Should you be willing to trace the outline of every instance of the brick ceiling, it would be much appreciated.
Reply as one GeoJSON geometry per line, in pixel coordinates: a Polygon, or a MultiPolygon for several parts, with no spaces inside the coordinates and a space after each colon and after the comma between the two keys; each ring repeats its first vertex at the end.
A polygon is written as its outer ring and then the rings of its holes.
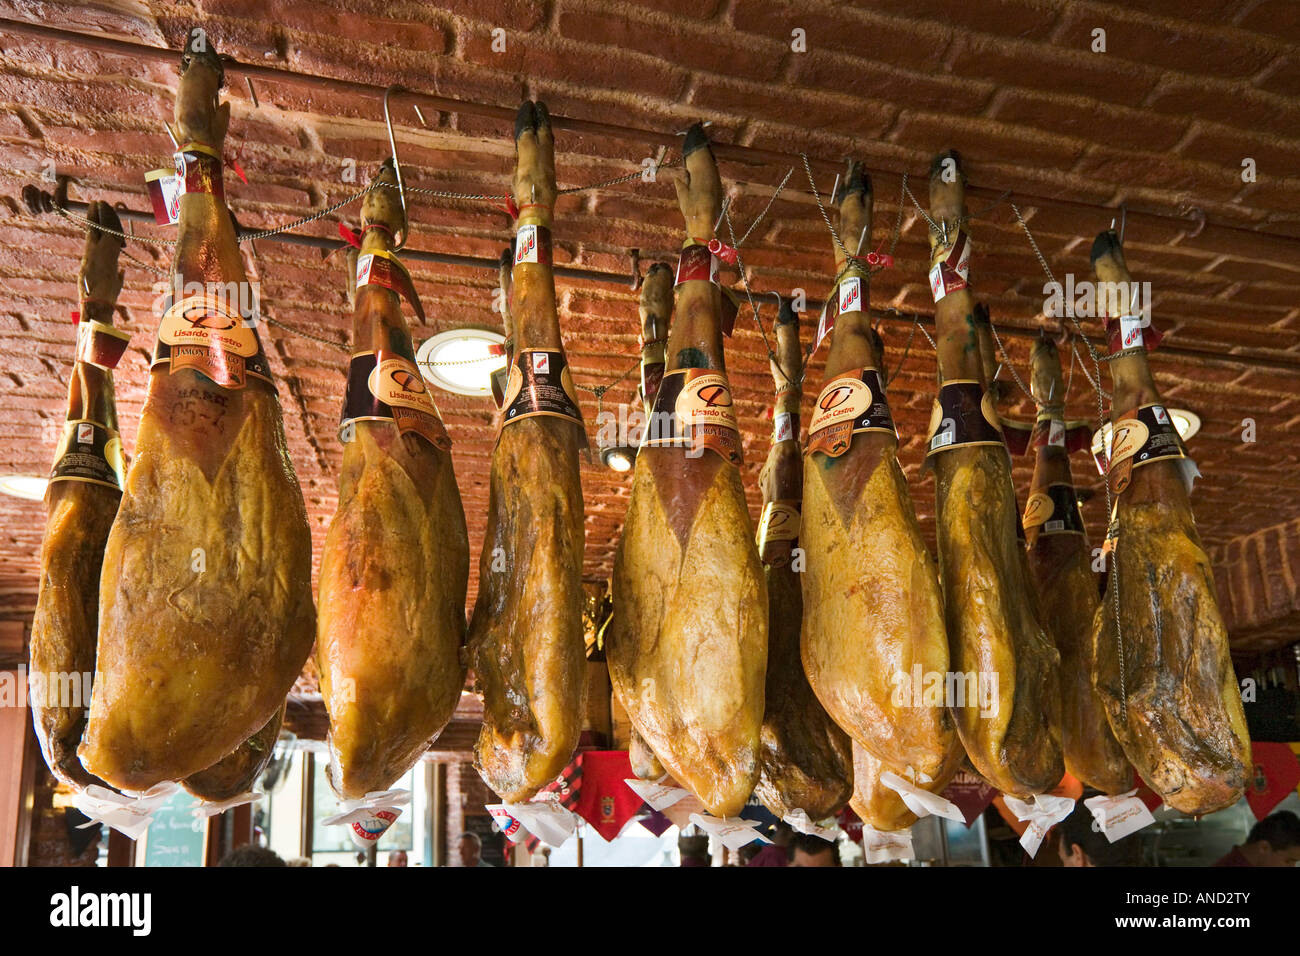
{"type": "MultiPolygon", "coordinates": [[[[8,0],[0,16],[176,50],[190,26],[202,26],[221,53],[247,64],[511,108],[524,96],[546,100],[555,115],[669,134],[703,117],[716,141],[766,151],[722,158],[738,230],[747,228],[791,165],[774,154],[811,153],[824,192],[843,156],[863,158],[877,183],[875,243],[886,242],[896,217],[901,173],[910,172],[922,202],[929,156],[950,145],[962,150],[973,190],[973,284],[1002,330],[1014,367],[1026,372],[1028,331],[1043,305],[1043,273],[1001,193],[1011,189],[1055,274],[1089,278],[1089,243],[1127,202],[1127,256],[1135,278],[1152,282],[1156,322],[1169,336],[1153,367],[1168,402],[1198,412],[1205,424],[1190,446],[1204,474],[1194,498],[1200,532],[1220,562],[1233,539],[1298,516],[1295,433],[1300,422],[1300,174],[1300,7],[1290,2],[982,0],[978,3],[885,0],[857,5],[767,0],[651,0],[647,2],[452,0],[443,4],[224,0],[172,3],[113,0],[84,4],[8,0]],[[1106,53],[1091,52],[1094,29],[1106,30],[1106,53]],[[1241,441],[1244,418],[1256,421],[1256,442],[1241,441]],[[1244,158],[1255,160],[1257,182],[1242,182],[1244,158]],[[805,30],[807,51],[791,50],[794,29],[805,30]]],[[[0,23],[0,334],[6,354],[0,472],[44,473],[63,414],[81,231],[53,215],[29,216],[18,195],[48,165],[77,179],[71,195],[147,209],[142,173],[168,161],[175,60],[116,54],[7,32],[0,23]]],[[[342,172],[353,159],[362,179],[389,152],[378,100],[349,90],[258,79],[252,89],[230,70],[231,137],[249,185],[227,176],[227,198],[245,229],[277,226],[355,191],[342,172]]],[[[272,327],[262,333],[279,381],[287,431],[319,548],[336,502],[343,353],[272,327]]],[[[644,262],[673,258],[682,230],[671,185],[661,181],[578,193],[560,199],[555,232],[558,263],[627,274],[632,247],[644,262]]],[[[408,184],[500,195],[513,167],[509,123],[478,110],[415,109],[399,97],[394,114],[408,184]]],[[[833,272],[832,247],[800,166],[743,249],[754,289],[825,295],[833,272]]],[[[341,256],[263,240],[248,254],[267,312],[278,321],[344,344],[350,322],[341,256]]],[[[626,285],[561,279],[562,324],[577,382],[593,387],[615,379],[637,359],[636,295],[626,285]]],[[[772,386],[754,319],[743,313],[727,356],[745,440],[745,475],[755,516],[772,386]]],[[[933,536],[933,483],[918,472],[936,373],[932,350],[918,334],[890,392],[918,514],[933,536]]],[[[507,216],[482,203],[419,202],[409,248],[494,259],[511,233],[507,216]]],[[[477,268],[418,262],[411,265],[430,322],[415,339],[462,324],[498,325],[491,307],[495,275],[477,268]]],[[[475,555],[482,540],[492,428],[491,403],[441,395],[475,555]]],[[[35,600],[43,505],[0,497],[0,617],[28,617],[35,600]]],[[[133,448],[152,338],[153,274],[127,260],[120,323],[135,335],[116,377],[125,447],[133,448]]],[[[562,130],[557,135],[559,185],[579,186],[630,173],[654,150],[645,137],[562,130]]],[[[594,464],[583,465],[589,579],[608,576],[631,480],[594,464]]],[[[905,209],[896,265],[873,281],[873,305],[930,314],[924,221],[905,209]]],[[[890,367],[902,360],[909,326],[893,318],[883,325],[890,367]]],[[[1078,416],[1095,415],[1094,396],[1077,368],[1068,399],[1078,416]]],[[[1100,492],[1083,508],[1098,543],[1104,508],[1100,492]]],[[[356,206],[302,231],[332,237],[340,215],[355,223],[356,206]]],[[[1010,383],[1008,416],[1031,419],[1032,407],[1010,383]]],[[[634,374],[604,396],[607,407],[632,400],[634,374]]],[[[1074,468],[1082,486],[1101,492],[1097,471],[1081,458],[1074,468]]],[[[133,255],[165,267],[160,249],[134,243],[133,255]]],[[[1022,496],[1030,478],[1028,458],[1015,471],[1022,496]]],[[[814,392],[825,347],[808,374],[814,392]]],[[[138,224],[140,235],[165,236],[165,229],[138,224]]]]}

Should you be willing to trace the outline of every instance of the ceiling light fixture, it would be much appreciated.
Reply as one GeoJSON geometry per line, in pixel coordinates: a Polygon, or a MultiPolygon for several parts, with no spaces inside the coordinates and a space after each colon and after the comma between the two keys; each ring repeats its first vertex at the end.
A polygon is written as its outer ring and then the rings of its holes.
{"type": "MultiPolygon", "coordinates": [[[[1112,424],[1106,421],[1101,428],[1094,432],[1091,445],[1091,450],[1100,475],[1106,475],[1106,467],[1111,451],[1112,424]]],[[[1170,417],[1180,438],[1185,442],[1199,432],[1202,423],[1200,417],[1196,413],[1183,409],[1166,407],[1166,411],[1170,417]]]]}
{"type": "Polygon", "coordinates": [[[460,328],[439,333],[423,342],[417,352],[417,363],[424,378],[433,386],[452,393],[476,397],[491,396],[491,381],[493,373],[505,367],[506,359],[503,336],[498,332],[476,328],[460,328]]]}
{"type": "Polygon", "coordinates": [[[602,463],[615,472],[628,472],[634,467],[637,449],[626,446],[607,446],[602,448],[600,454],[602,463]]]}
{"type": "Polygon", "coordinates": [[[48,478],[29,475],[5,475],[0,477],[0,493],[27,500],[40,500],[44,498],[48,482],[48,478]]]}

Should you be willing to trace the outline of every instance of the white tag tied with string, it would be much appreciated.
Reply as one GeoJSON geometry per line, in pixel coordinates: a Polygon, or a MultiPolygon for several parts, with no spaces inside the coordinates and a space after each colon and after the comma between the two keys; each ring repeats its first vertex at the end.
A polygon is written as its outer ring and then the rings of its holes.
{"type": "Polygon", "coordinates": [[[898,831],[879,831],[865,822],[862,827],[862,836],[865,859],[868,864],[876,864],[897,861],[909,861],[914,859],[911,828],[898,831]]]}
{"type": "MultiPolygon", "coordinates": [[[[933,815],[958,822],[965,822],[964,816],[957,806],[942,796],[925,790],[912,784],[901,776],[887,770],[880,777],[880,782],[885,786],[897,792],[904,803],[916,816],[921,817],[933,815]]],[[[918,778],[920,783],[930,783],[931,779],[922,773],[918,778]]]]}
{"type": "Polygon", "coordinates": [[[239,806],[253,803],[263,800],[265,793],[257,791],[248,791],[234,797],[220,801],[208,801],[200,800],[195,803],[192,810],[196,820],[204,820],[239,806]]]}
{"type": "Polygon", "coordinates": [[[364,850],[375,844],[383,834],[395,822],[402,812],[400,808],[410,803],[411,797],[410,791],[398,789],[385,791],[372,791],[361,799],[340,801],[341,812],[322,821],[326,826],[346,825],[354,844],[364,850]]]}
{"type": "Polygon", "coordinates": [[[550,800],[541,800],[535,802],[486,805],[485,809],[491,814],[499,829],[512,843],[520,843],[526,834],[530,834],[549,846],[558,848],[574,833],[579,818],[571,811],[550,800]]]}
{"type": "Polygon", "coordinates": [[[832,817],[827,827],[812,820],[804,809],[793,809],[784,816],[783,821],[789,825],[797,832],[808,835],[815,836],[828,841],[833,841],[843,832],[832,817]]]}
{"type": "Polygon", "coordinates": [[[82,791],[74,793],[72,799],[73,805],[90,819],[77,828],[82,829],[102,823],[134,840],[143,835],[148,828],[154,814],[181,787],[176,782],[162,782],[142,792],[131,792],[119,793],[99,785],[89,785],[82,791]]]}
{"type": "Polygon", "coordinates": [[[653,782],[632,778],[625,779],[625,783],[655,811],[661,811],[671,806],[689,795],[689,791],[683,788],[666,785],[662,781],[669,779],[666,775],[653,782]]]}
{"type": "Polygon", "coordinates": [[[1029,824],[1019,840],[1020,844],[1031,857],[1035,856],[1048,830],[1053,826],[1069,816],[1075,805],[1075,800],[1071,798],[1040,794],[1032,796],[1032,801],[1026,801],[1004,794],[1004,801],[1006,805],[1018,819],[1029,824]]]}
{"type": "Polygon", "coordinates": [[[1093,815],[1095,821],[1094,828],[1103,834],[1111,844],[1157,821],[1144,802],[1136,797],[1137,789],[1125,793],[1113,796],[1102,795],[1086,798],[1083,802],[1093,815]]]}
{"type": "Polygon", "coordinates": [[[760,821],[737,818],[720,818],[693,812],[689,818],[691,822],[706,832],[715,836],[729,849],[736,850],[756,840],[766,844],[773,842],[756,831],[760,821]]]}

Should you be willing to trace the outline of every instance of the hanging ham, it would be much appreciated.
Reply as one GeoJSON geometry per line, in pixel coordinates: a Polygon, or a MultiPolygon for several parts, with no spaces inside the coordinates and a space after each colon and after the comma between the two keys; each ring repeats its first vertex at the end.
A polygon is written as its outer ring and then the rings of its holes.
{"type": "Polygon", "coordinates": [[[389,788],[411,768],[450,719],[464,685],[465,669],[458,658],[464,638],[469,556],[466,524],[452,466],[449,438],[419,370],[401,307],[402,295],[419,302],[395,250],[406,238],[407,224],[391,162],[385,164],[364,201],[353,325],[353,343],[341,429],[343,459],[339,479],[339,503],[321,555],[316,656],[322,696],[330,719],[330,782],[341,798],[352,799],[389,788]]]}
{"type": "Polygon", "coordinates": [[[1250,744],[1238,683],[1232,666],[1226,629],[1217,605],[1210,564],[1196,530],[1189,499],[1190,483],[1195,471],[1152,378],[1145,351],[1159,340],[1148,319],[1125,308],[1137,298],[1117,236],[1108,230],[1097,237],[1090,256],[1099,282],[1120,293],[1106,324],[1111,354],[1113,440],[1107,477],[1115,499],[1107,589],[1093,624],[1096,659],[1094,683],[1104,703],[1111,728],[1137,772],[1172,808],[1197,816],[1231,806],[1241,797],[1247,768],[1252,766],[1250,744]]]}
{"type": "Polygon", "coordinates": [[[171,294],[161,322],[137,443],[118,514],[107,541],[101,582],[96,682],[80,756],[85,769],[120,789],[143,790],[161,781],[181,779],[215,764],[261,730],[281,707],[310,650],[316,624],[311,593],[311,541],[303,500],[285,442],[279,403],[253,319],[254,310],[222,186],[221,155],[230,107],[217,101],[223,70],[216,52],[198,31],[185,59],[174,112],[185,176],[171,294]]]}
{"type": "Polygon", "coordinates": [[[936,156],[930,176],[932,265],[929,279],[934,297],[940,386],[932,417],[927,461],[936,475],[938,545],[952,670],[959,675],[961,698],[952,702],[961,741],[972,764],[988,781],[1006,793],[1020,797],[1045,792],[1059,781],[1064,771],[1060,748],[1053,736],[1052,725],[1058,657],[1038,619],[1034,598],[1024,572],[1023,553],[1015,531],[1018,517],[1009,463],[995,408],[986,394],[968,275],[971,244],[965,209],[964,178],[955,152],[936,156]]]}
{"type": "Polygon", "coordinates": [[[936,782],[948,754],[957,744],[954,725],[941,692],[949,654],[936,568],[921,535],[904,475],[896,457],[898,440],[885,393],[883,345],[867,317],[869,270],[859,248],[870,239],[872,205],[870,184],[859,163],[851,163],[839,199],[839,235],[852,251],[836,246],[837,280],[825,313],[832,333],[823,386],[810,424],[804,467],[802,543],[807,552],[802,647],[803,662],[811,687],[836,722],[888,769],[919,783],[936,782]]]}
{"type": "Polygon", "coordinates": [[[758,530],[759,554],[765,568],[769,598],[767,667],[765,687],[765,713],[761,732],[760,777],[754,793],[770,811],[782,818],[797,809],[815,820],[831,816],[841,809],[852,791],[852,756],[849,736],[833,721],[817,699],[805,675],[799,646],[804,609],[802,586],[804,560],[794,563],[794,549],[800,546],[800,514],[802,505],[803,463],[799,445],[802,363],[797,314],[783,299],[775,327],[776,356],[770,363],[776,389],[772,445],[759,478],[765,504],[758,530]]]}
{"type": "Polygon", "coordinates": [[[528,101],[521,106],[515,124],[517,163],[512,193],[519,210],[509,312],[515,346],[499,435],[492,455],[487,528],[479,569],[479,590],[469,629],[468,661],[485,705],[484,723],[476,748],[476,763],[485,782],[507,802],[525,801],[562,771],[577,745],[585,712],[586,666],[582,619],[583,505],[578,456],[586,440],[558,323],[551,255],[551,223],[556,192],[552,133],[545,105],[528,101]]]}
{"type": "Polygon", "coordinates": [[[1031,353],[1031,390],[1039,411],[1029,444],[1035,456],[1034,474],[1022,521],[1027,538],[1029,566],[1046,622],[1060,655],[1061,739],[1066,771],[1088,786],[1111,795],[1130,790],[1133,771],[1108,725],[1102,703],[1091,683],[1095,669],[1092,624],[1098,601],[1098,583],[1069,465],[1070,447],[1086,443],[1092,434],[1086,423],[1067,423],[1065,416],[1066,391],[1056,344],[1045,332],[1036,340],[1031,353]]]}
{"type": "MultiPolygon", "coordinates": [[[[32,719],[49,770],[76,789],[97,781],[86,772],[76,756],[85,726],[95,659],[100,578],[104,548],[121,496],[123,450],[117,428],[112,371],[130,338],[112,325],[115,307],[124,276],[117,268],[122,239],[88,227],[78,280],[79,312],[77,343],[69,380],[67,413],[46,496],[48,515],[42,551],[40,586],[31,630],[29,672],[32,678],[32,719]]],[[[92,202],[86,216],[92,222],[120,232],[121,224],[109,203],[92,202]]]]}
{"type": "Polygon", "coordinates": [[[614,616],[606,652],[613,686],[635,727],[676,780],[691,790],[714,816],[738,815],[757,782],[767,648],[767,590],[738,469],[741,447],[723,357],[717,258],[708,248],[721,210],[722,185],[702,127],[697,124],[688,131],[683,149],[685,172],[676,184],[688,236],[678,265],[676,310],[650,434],[638,457],[624,530],[616,553],[613,578],[614,616]]]}

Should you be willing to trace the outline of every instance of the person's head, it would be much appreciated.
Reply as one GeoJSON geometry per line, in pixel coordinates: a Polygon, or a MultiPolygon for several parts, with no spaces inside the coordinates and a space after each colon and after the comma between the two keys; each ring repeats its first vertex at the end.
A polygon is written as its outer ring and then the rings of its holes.
{"type": "Polygon", "coordinates": [[[793,854],[790,865],[796,867],[836,867],[841,866],[837,844],[809,834],[797,834],[792,838],[793,854]]]}
{"type": "Polygon", "coordinates": [[[1300,817],[1290,811],[1279,811],[1256,823],[1248,835],[1244,849],[1256,866],[1293,867],[1300,861],[1300,817]]]}
{"type": "Polygon", "coordinates": [[[1134,865],[1133,852],[1140,846],[1130,838],[1124,838],[1112,844],[1100,830],[1091,812],[1080,798],[1071,814],[1055,828],[1058,835],[1058,853],[1063,865],[1067,867],[1106,867],[1134,865]]]}
{"type": "Polygon", "coordinates": [[[405,850],[396,850],[389,853],[387,860],[387,867],[408,867],[408,856],[405,850]]]}
{"type": "Polygon", "coordinates": [[[300,856],[288,858],[285,862],[285,866],[292,868],[308,868],[312,867],[312,862],[310,858],[300,856]]]}
{"type": "Polygon", "coordinates": [[[458,850],[462,866],[469,867],[476,866],[481,859],[482,851],[482,842],[479,836],[471,832],[464,832],[459,839],[458,850]]]}
{"type": "Polygon", "coordinates": [[[270,849],[254,844],[246,844],[227,853],[218,863],[218,867],[286,867],[285,861],[270,849]]]}

